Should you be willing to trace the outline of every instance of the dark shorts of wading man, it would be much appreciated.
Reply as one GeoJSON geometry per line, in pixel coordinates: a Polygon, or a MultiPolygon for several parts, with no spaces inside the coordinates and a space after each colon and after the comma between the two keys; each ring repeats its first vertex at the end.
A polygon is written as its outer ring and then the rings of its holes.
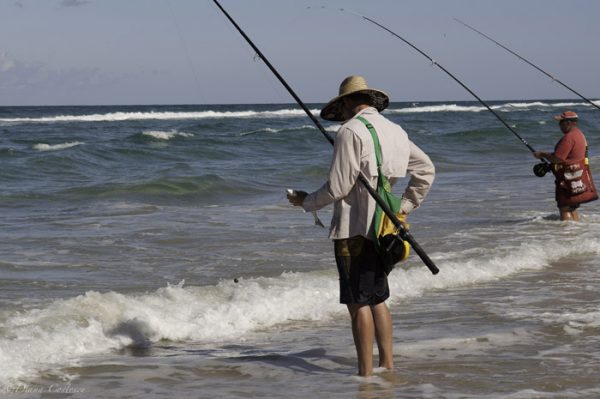
{"type": "Polygon", "coordinates": [[[387,277],[376,249],[375,244],[371,241],[361,236],[357,236],[346,239],[334,240],[334,249],[336,262],[339,274],[340,290],[340,304],[361,304],[374,306],[388,299],[390,294],[387,277]]]}

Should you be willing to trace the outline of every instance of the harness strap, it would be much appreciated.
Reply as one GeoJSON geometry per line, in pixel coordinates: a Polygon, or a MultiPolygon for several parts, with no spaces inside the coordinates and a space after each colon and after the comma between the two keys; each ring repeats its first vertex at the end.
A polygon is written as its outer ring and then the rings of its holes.
{"type": "MultiPolygon", "coordinates": [[[[370,133],[374,142],[377,164],[378,176],[377,189],[378,193],[388,204],[391,210],[396,214],[400,211],[401,199],[394,196],[392,192],[392,187],[388,179],[383,173],[381,169],[382,161],[382,156],[380,144],[377,133],[372,124],[368,120],[361,116],[355,117],[366,126],[370,133]]],[[[384,212],[378,204],[375,209],[374,220],[373,226],[377,245],[379,237],[383,235],[388,226],[384,222],[384,212]]]]}
{"type": "Polygon", "coordinates": [[[369,131],[371,135],[374,142],[375,147],[376,157],[378,170],[378,172],[381,166],[381,158],[382,158],[380,145],[376,131],[371,123],[363,117],[361,116],[357,116],[356,119],[360,120],[367,128],[369,131]]]}
{"type": "Polygon", "coordinates": [[[388,180],[384,175],[381,170],[382,162],[382,156],[380,144],[377,133],[372,124],[368,120],[361,116],[357,116],[356,119],[360,120],[368,129],[372,137],[374,143],[378,174],[378,188],[382,187],[386,192],[391,193],[391,185],[388,180]]]}

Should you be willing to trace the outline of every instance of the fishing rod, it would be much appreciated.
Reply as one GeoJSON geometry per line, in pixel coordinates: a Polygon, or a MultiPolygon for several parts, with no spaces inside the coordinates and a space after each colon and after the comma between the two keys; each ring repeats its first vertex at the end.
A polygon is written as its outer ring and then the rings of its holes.
{"type": "MultiPolygon", "coordinates": [[[[480,102],[484,106],[511,132],[533,153],[535,152],[534,148],[524,139],[502,118],[483,100],[455,76],[445,68],[428,55],[413,44],[388,28],[370,18],[352,11],[348,11],[351,13],[371,23],[388,32],[408,45],[425,57],[434,65],[439,68],[448,75],[480,102]]],[[[548,161],[542,158],[543,169],[549,169],[549,165],[548,161]]],[[[537,170],[536,172],[534,167],[535,174],[539,176],[537,170]]],[[[347,11],[344,9],[340,9],[340,11],[347,11]]]]}
{"type": "Polygon", "coordinates": [[[534,68],[550,78],[582,99],[598,109],[600,109],[600,106],[599,106],[558,79],[523,57],[500,43],[484,33],[480,31],[468,24],[454,17],[454,20],[484,37],[515,56],[534,68]]]}
{"type": "MultiPolygon", "coordinates": [[[[434,275],[438,273],[439,269],[410,233],[404,227],[400,221],[384,200],[380,197],[376,190],[371,186],[366,178],[362,174],[358,174],[358,178],[385,213],[390,219],[398,230],[400,236],[404,241],[408,242],[431,272],[434,275]]],[[[220,4],[217,0],[212,0],[244,38],[257,54],[283,85],[309,117],[329,142],[333,145],[334,141],[327,133],[321,124],[297,95],[258,48],[220,4]]]]}

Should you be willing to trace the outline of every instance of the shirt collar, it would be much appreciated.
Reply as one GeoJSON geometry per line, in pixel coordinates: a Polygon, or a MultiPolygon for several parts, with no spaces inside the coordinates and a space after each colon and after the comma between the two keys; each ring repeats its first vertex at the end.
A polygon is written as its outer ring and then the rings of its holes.
{"type": "Polygon", "coordinates": [[[342,122],[341,124],[343,125],[350,121],[358,116],[367,115],[371,115],[378,112],[377,109],[371,106],[368,107],[363,109],[356,114],[351,118],[342,122]]]}

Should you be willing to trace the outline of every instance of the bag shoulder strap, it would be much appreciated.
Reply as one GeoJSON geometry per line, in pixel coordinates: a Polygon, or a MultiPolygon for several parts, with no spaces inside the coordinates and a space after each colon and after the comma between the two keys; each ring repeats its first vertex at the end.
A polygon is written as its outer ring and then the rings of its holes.
{"type": "Polygon", "coordinates": [[[390,194],[391,194],[392,190],[391,184],[387,178],[383,173],[381,168],[382,164],[382,156],[380,144],[377,133],[372,124],[368,120],[361,116],[355,117],[360,121],[366,126],[370,133],[374,142],[376,159],[377,160],[378,180],[377,185],[378,191],[381,189],[390,194]]]}
{"type": "Polygon", "coordinates": [[[372,124],[368,120],[361,116],[355,117],[360,121],[366,126],[370,133],[372,137],[375,147],[375,151],[377,163],[378,172],[380,176],[382,175],[381,170],[382,158],[381,149],[377,133],[372,124]]]}

